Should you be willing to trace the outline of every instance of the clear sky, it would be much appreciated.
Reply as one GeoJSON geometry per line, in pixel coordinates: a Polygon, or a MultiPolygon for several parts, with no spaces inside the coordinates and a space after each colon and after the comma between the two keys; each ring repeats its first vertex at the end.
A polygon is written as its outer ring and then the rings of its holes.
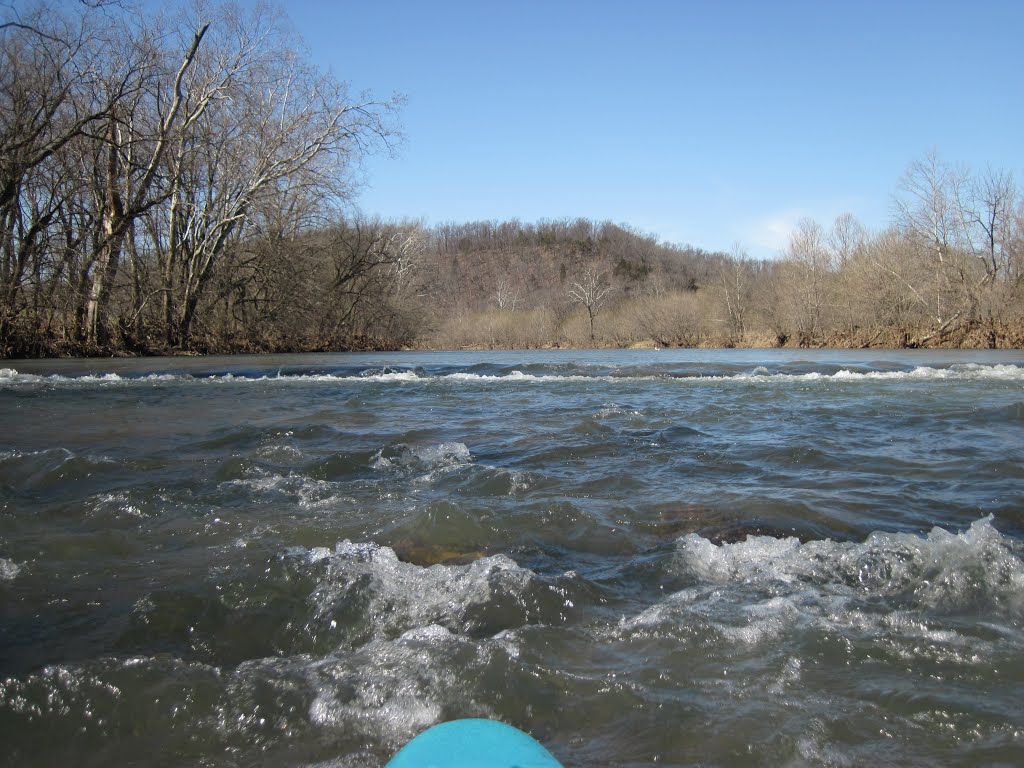
{"type": "Polygon", "coordinates": [[[395,158],[377,156],[368,163],[368,184],[357,201],[363,211],[389,218],[423,218],[428,224],[485,219],[582,217],[626,223],[668,241],[727,251],[737,242],[758,258],[777,254],[798,218],[811,215],[825,225],[847,210],[875,229],[889,223],[894,192],[908,163],[934,149],[950,163],[1007,170],[1024,183],[1024,0],[887,1],[603,0],[292,0],[283,5],[316,62],[353,86],[385,96],[398,91],[408,98],[401,119],[406,137],[395,158]]]}

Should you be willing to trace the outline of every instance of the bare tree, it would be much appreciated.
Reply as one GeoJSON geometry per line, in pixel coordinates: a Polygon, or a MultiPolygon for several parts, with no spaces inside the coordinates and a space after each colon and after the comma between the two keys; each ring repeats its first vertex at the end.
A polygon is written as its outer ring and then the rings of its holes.
{"type": "MultiPolygon", "coordinates": [[[[9,353],[16,324],[26,336],[36,333],[22,315],[30,310],[49,327],[60,303],[65,333],[70,326],[81,350],[128,343],[153,331],[169,346],[188,345],[192,327],[222,258],[253,279],[273,273],[266,260],[289,249],[243,247],[246,238],[271,232],[260,220],[279,222],[281,231],[309,225],[315,212],[345,203],[358,182],[361,158],[396,135],[390,118],[399,102],[350,95],[343,84],[311,67],[277,15],[260,6],[246,14],[231,6],[200,6],[171,24],[160,18],[132,19],[117,1],[93,0],[57,7],[33,0],[0,4],[0,302],[0,354],[9,353]]],[[[235,279],[220,279],[220,288],[229,295],[247,295],[235,279]]],[[[408,269],[395,265],[396,286],[408,269]]]]}
{"type": "Polygon", "coordinates": [[[921,343],[946,333],[955,326],[971,319],[976,302],[974,278],[964,250],[965,239],[964,218],[959,207],[961,192],[968,182],[967,171],[945,164],[934,151],[923,159],[912,162],[904,175],[896,198],[897,220],[905,234],[909,245],[919,250],[926,268],[921,274],[911,275],[911,286],[916,297],[927,306],[932,319],[933,330],[917,341],[921,343]]]}
{"type": "Polygon", "coordinates": [[[952,249],[955,245],[961,222],[956,203],[957,190],[965,182],[966,174],[962,169],[953,168],[943,162],[936,152],[932,150],[922,159],[911,162],[903,175],[895,201],[898,221],[912,235],[932,250],[935,261],[941,264],[949,257],[952,249]]]}
{"type": "Polygon", "coordinates": [[[994,283],[1008,269],[1006,244],[1010,235],[1016,199],[1016,189],[1010,173],[990,170],[979,178],[972,178],[960,189],[961,193],[957,201],[957,208],[966,237],[966,245],[974,256],[980,260],[984,268],[983,284],[994,283]]]}
{"type": "Polygon", "coordinates": [[[1009,220],[1007,237],[1004,248],[1006,254],[1007,272],[1007,280],[1016,286],[1024,284],[1024,200],[1021,200],[1017,205],[1009,220]]]}
{"type": "Polygon", "coordinates": [[[518,286],[513,284],[512,280],[508,277],[502,277],[498,281],[495,291],[494,300],[500,311],[508,310],[514,312],[520,299],[520,291],[518,286]]]}
{"type": "Polygon", "coordinates": [[[837,314],[837,321],[842,318],[848,341],[853,342],[858,320],[857,293],[857,277],[862,270],[864,261],[862,257],[868,240],[868,233],[860,222],[851,213],[843,213],[836,218],[825,239],[831,269],[835,272],[836,286],[834,301],[837,314]]]}
{"type": "Polygon", "coordinates": [[[572,302],[582,305],[588,313],[590,328],[590,338],[592,342],[595,338],[594,321],[611,289],[604,272],[592,266],[587,266],[578,280],[573,281],[570,285],[567,293],[572,302]]]}
{"type": "Polygon", "coordinates": [[[52,267],[43,264],[53,254],[49,246],[71,198],[79,193],[83,175],[63,175],[68,167],[60,156],[108,117],[114,105],[136,85],[130,67],[111,71],[103,43],[102,27],[86,14],[63,14],[40,4],[21,12],[15,4],[5,5],[0,28],[0,302],[0,352],[5,352],[11,344],[12,324],[27,305],[25,292],[52,267]],[[104,94],[96,86],[103,78],[112,86],[104,94]]]}
{"type": "Polygon", "coordinates": [[[837,216],[831,229],[826,236],[825,243],[830,253],[830,266],[836,270],[842,269],[854,259],[863,248],[867,240],[867,232],[859,220],[852,214],[847,212],[837,216]]]}
{"type": "Polygon", "coordinates": [[[801,346],[812,345],[823,330],[825,314],[832,302],[831,280],[832,276],[830,268],[831,260],[820,225],[812,219],[804,218],[799,222],[796,230],[791,234],[786,256],[794,268],[796,281],[793,287],[797,312],[797,329],[801,346]]]}
{"type": "Polygon", "coordinates": [[[242,239],[262,209],[276,209],[300,218],[309,214],[303,203],[347,197],[355,166],[374,141],[386,141],[394,132],[385,119],[396,103],[376,101],[369,97],[351,99],[344,85],[314,69],[299,57],[295,41],[283,30],[280,17],[259,7],[249,18],[232,11],[218,21],[204,50],[200,54],[187,84],[195,114],[182,131],[169,158],[169,205],[159,213],[168,217],[166,242],[160,250],[164,335],[169,346],[187,345],[194,319],[219,259],[242,239]]]}
{"type": "Polygon", "coordinates": [[[729,342],[734,344],[742,341],[746,333],[746,327],[753,287],[753,272],[751,260],[747,251],[737,242],[733,247],[730,255],[722,261],[717,277],[718,289],[725,307],[729,332],[729,342]]]}
{"type": "MultiPolygon", "coordinates": [[[[205,93],[186,92],[185,84],[210,23],[204,22],[193,34],[172,77],[165,81],[158,72],[151,76],[143,75],[146,81],[154,80],[158,93],[149,94],[139,91],[134,101],[117,103],[106,121],[104,174],[100,178],[102,186],[98,191],[103,200],[101,238],[93,269],[85,316],[84,338],[91,346],[107,342],[105,315],[127,235],[139,217],[166,198],[169,193],[159,184],[164,157],[176,134],[186,130],[200,117],[226,82],[222,81],[205,93]],[[162,111],[146,114],[144,100],[151,95],[154,105],[167,104],[162,111]]],[[[154,62],[156,55],[145,38],[128,44],[139,43],[128,54],[140,62],[154,62]]]]}
{"type": "Polygon", "coordinates": [[[407,343],[409,334],[415,330],[403,324],[403,318],[410,318],[416,313],[417,273],[427,239],[418,223],[410,222],[390,224],[374,219],[357,218],[335,227],[319,247],[326,247],[333,262],[333,275],[329,295],[334,305],[325,313],[332,318],[333,333],[344,338],[375,333],[374,329],[382,329],[401,338],[401,343],[407,343]]]}

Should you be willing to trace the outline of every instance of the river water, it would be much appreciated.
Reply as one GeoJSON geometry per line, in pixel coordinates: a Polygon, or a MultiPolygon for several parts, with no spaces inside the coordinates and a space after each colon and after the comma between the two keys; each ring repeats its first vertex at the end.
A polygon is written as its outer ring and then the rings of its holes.
{"type": "Polygon", "coordinates": [[[531,732],[568,766],[1021,765],[1024,755],[1024,354],[1016,352],[651,351],[360,354],[141,360],[7,361],[0,381],[0,762],[20,766],[380,766],[411,736],[438,721],[470,716],[498,718],[531,732]]]}

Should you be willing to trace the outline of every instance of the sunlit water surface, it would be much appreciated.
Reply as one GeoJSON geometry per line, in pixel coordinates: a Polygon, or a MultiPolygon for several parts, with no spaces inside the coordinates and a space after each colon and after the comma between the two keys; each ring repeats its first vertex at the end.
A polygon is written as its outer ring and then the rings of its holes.
{"type": "Polygon", "coordinates": [[[25,362],[0,364],[0,759],[17,766],[380,766],[409,738],[433,723],[465,716],[496,717],[531,732],[568,766],[1021,765],[1024,757],[1024,355],[1017,353],[804,352],[763,350],[408,354],[25,362]]]}

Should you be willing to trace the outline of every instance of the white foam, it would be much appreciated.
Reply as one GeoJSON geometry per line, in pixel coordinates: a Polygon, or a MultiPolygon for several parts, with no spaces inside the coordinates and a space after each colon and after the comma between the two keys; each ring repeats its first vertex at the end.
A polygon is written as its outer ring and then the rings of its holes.
{"type": "Polygon", "coordinates": [[[871,371],[859,372],[843,369],[831,374],[818,372],[811,372],[802,374],[770,373],[763,367],[756,368],[750,373],[744,373],[733,376],[721,376],[699,377],[708,380],[733,380],[741,382],[814,382],[823,381],[868,382],[873,381],[958,380],[963,381],[981,379],[1016,380],[1024,380],[1024,367],[1010,364],[983,365],[979,364],[958,364],[945,368],[936,368],[925,366],[919,366],[907,371],[871,371]]]}
{"type": "Polygon", "coordinates": [[[639,417],[643,417],[643,412],[639,410],[626,408],[615,403],[607,403],[595,414],[595,418],[602,420],[620,417],[626,417],[632,419],[639,417]]]}
{"type": "Polygon", "coordinates": [[[328,507],[344,497],[339,494],[337,484],[329,481],[312,478],[297,474],[283,475],[258,468],[248,470],[248,477],[238,478],[222,482],[221,488],[236,488],[254,495],[257,502],[271,501],[276,497],[295,502],[303,509],[314,509],[328,507]]]}
{"type": "Polygon", "coordinates": [[[908,371],[852,372],[848,370],[841,370],[833,374],[831,378],[842,380],[896,380],[905,379],[909,380],[948,379],[968,380],[975,379],[993,379],[1016,380],[1024,379],[1024,367],[1010,364],[983,365],[971,363],[953,365],[948,368],[936,368],[920,366],[908,371]]]}
{"type": "Polygon", "coordinates": [[[400,444],[392,448],[379,450],[370,461],[370,467],[378,471],[403,470],[428,473],[421,479],[430,480],[433,472],[465,466],[472,463],[472,456],[467,446],[460,442],[444,442],[437,444],[411,445],[400,444]]]}
{"type": "Polygon", "coordinates": [[[257,449],[256,454],[259,458],[270,461],[275,461],[280,463],[293,464],[301,461],[303,457],[303,453],[293,442],[284,440],[282,441],[269,442],[262,445],[257,449]]]}
{"type": "Polygon", "coordinates": [[[523,594],[533,579],[532,571],[521,568],[504,554],[481,558],[468,565],[438,565],[423,567],[400,561],[391,548],[369,543],[358,543],[346,540],[337,544],[333,555],[326,557],[321,549],[311,550],[310,558],[318,562],[327,560],[328,572],[310,597],[317,615],[327,618],[352,599],[353,590],[361,591],[368,603],[366,620],[372,636],[380,638],[390,637],[414,627],[436,624],[443,626],[463,626],[467,615],[474,607],[486,604],[498,594],[516,597],[523,594]]]}
{"type": "Polygon", "coordinates": [[[491,468],[508,478],[509,482],[508,496],[513,496],[528,490],[535,484],[530,474],[517,470],[509,470],[502,468],[491,468]]]}
{"type": "Polygon", "coordinates": [[[473,666],[484,665],[497,646],[491,643],[466,640],[435,624],[413,629],[391,640],[374,640],[352,654],[328,659],[308,666],[305,671],[317,694],[310,706],[310,719],[319,726],[360,733],[393,747],[398,747],[429,726],[439,722],[445,710],[455,706],[461,711],[480,716],[493,715],[489,709],[472,701],[466,688],[467,681],[459,678],[460,666],[452,663],[453,658],[473,659],[473,666]]]}
{"type": "Polygon", "coordinates": [[[161,374],[153,373],[137,377],[124,377],[114,372],[87,374],[80,376],[65,376],[57,374],[43,375],[24,373],[20,373],[14,369],[0,369],[0,385],[17,386],[36,384],[43,384],[48,386],[113,385],[125,385],[152,384],[153,382],[193,380],[191,376],[184,376],[172,374],[161,374]]]}
{"type": "MultiPolygon", "coordinates": [[[[907,371],[872,371],[858,372],[844,369],[831,373],[814,372],[802,373],[773,373],[763,366],[758,366],[748,373],[668,377],[662,372],[641,373],[631,376],[564,374],[525,374],[516,370],[504,375],[465,373],[455,373],[434,377],[413,375],[412,378],[422,382],[437,380],[504,383],[523,382],[527,383],[550,382],[590,382],[623,383],[640,380],[668,380],[684,385],[710,381],[763,382],[868,381],[885,380],[962,380],[983,379],[1024,380],[1024,366],[1009,364],[984,364],[969,363],[953,365],[947,368],[919,366],[907,371]]],[[[382,380],[386,377],[367,377],[382,380]]]]}
{"type": "Polygon", "coordinates": [[[942,617],[985,614],[1005,640],[1024,646],[1020,623],[1024,615],[1024,564],[1019,547],[996,531],[990,516],[974,522],[967,530],[956,534],[937,527],[925,536],[875,532],[863,543],[750,537],[744,542],[718,546],[694,534],[678,539],[673,569],[694,583],[619,623],[619,631],[651,633],[690,631],[710,632],[733,644],[757,645],[812,625],[827,633],[853,634],[890,644],[892,653],[935,658],[946,656],[969,664],[986,641],[960,636],[956,622],[946,622],[942,617]]]}
{"type": "Polygon", "coordinates": [[[470,463],[471,455],[467,446],[460,442],[445,442],[435,445],[413,447],[409,449],[409,454],[418,461],[432,467],[456,465],[470,463]]]}
{"type": "Polygon", "coordinates": [[[354,378],[361,381],[382,382],[412,382],[419,381],[424,378],[412,371],[400,371],[355,377],[343,377],[326,375],[318,376],[301,377],[315,380],[336,381],[340,379],[345,380],[354,378]]]}
{"type": "Polygon", "coordinates": [[[526,374],[516,369],[506,374],[489,374],[458,373],[446,374],[438,378],[449,381],[485,382],[502,383],[512,382],[523,383],[532,383],[556,381],[593,381],[612,378],[610,377],[595,377],[580,375],[542,375],[526,374]]]}
{"type": "Polygon", "coordinates": [[[265,375],[256,377],[227,374],[197,378],[188,374],[150,374],[137,377],[125,377],[113,372],[71,377],[56,375],[44,376],[22,373],[12,368],[0,369],[0,387],[43,383],[49,385],[113,385],[124,386],[147,385],[157,382],[186,382],[204,385],[262,383],[300,383],[355,384],[360,382],[377,383],[409,383],[428,384],[440,381],[510,384],[515,383],[597,382],[621,384],[643,380],[671,381],[681,386],[711,381],[730,381],[740,383],[766,383],[843,381],[847,382],[889,380],[989,380],[1024,381],[1024,366],[1013,364],[992,364],[964,363],[942,368],[920,366],[908,371],[871,371],[859,372],[845,369],[832,373],[811,372],[799,374],[771,373],[765,366],[758,366],[748,373],[668,377],[661,370],[627,376],[568,374],[526,374],[518,370],[503,374],[482,374],[463,372],[433,375],[412,371],[388,371],[354,375],[323,374],[265,375]]]}
{"type": "Polygon", "coordinates": [[[322,727],[338,727],[351,728],[354,721],[361,724],[381,741],[393,744],[403,742],[413,735],[438,722],[442,711],[440,705],[435,702],[419,698],[410,693],[400,693],[387,698],[370,697],[364,694],[359,696],[354,703],[340,703],[328,689],[321,689],[310,706],[310,721],[322,727]]]}
{"type": "Polygon", "coordinates": [[[142,519],[148,516],[140,507],[133,503],[127,492],[112,492],[98,495],[92,501],[90,515],[109,515],[113,517],[142,519]]]}
{"type": "Polygon", "coordinates": [[[8,582],[12,581],[17,577],[21,570],[21,565],[9,559],[4,558],[0,558],[0,582],[8,582]]]}
{"type": "Polygon", "coordinates": [[[1024,563],[993,525],[991,516],[973,522],[965,532],[952,533],[936,526],[927,536],[875,532],[863,543],[843,543],[827,540],[802,543],[794,538],[749,537],[747,541],[718,547],[693,534],[678,541],[680,566],[703,580],[719,583],[812,583],[842,591],[849,589],[861,594],[912,595],[921,605],[951,611],[960,606],[970,608],[978,598],[998,599],[1019,608],[1019,596],[1024,590],[1024,563]]]}

